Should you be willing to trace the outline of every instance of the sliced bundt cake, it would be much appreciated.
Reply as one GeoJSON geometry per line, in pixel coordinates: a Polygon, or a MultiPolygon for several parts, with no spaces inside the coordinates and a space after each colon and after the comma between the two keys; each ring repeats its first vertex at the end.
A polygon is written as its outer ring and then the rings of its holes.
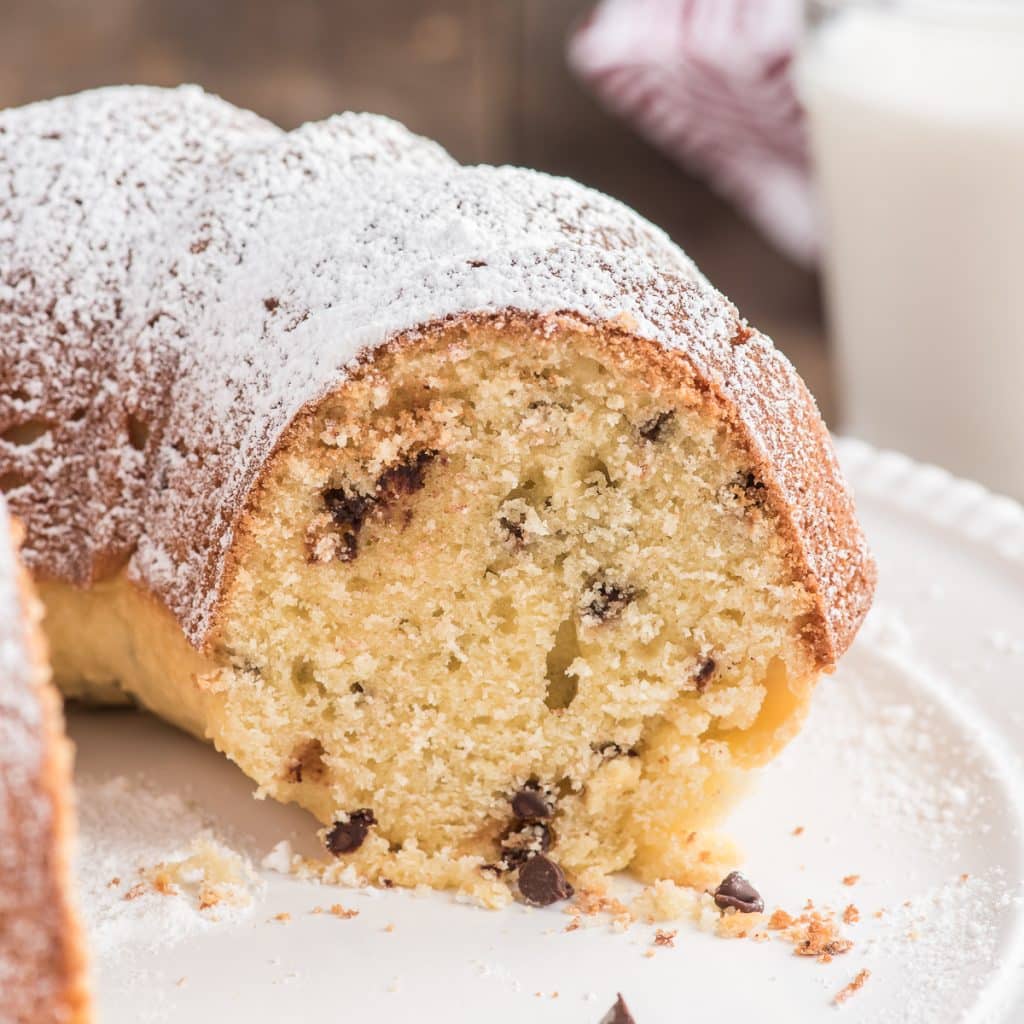
{"type": "Polygon", "coordinates": [[[369,880],[462,887],[495,904],[514,891],[538,904],[566,895],[574,875],[630,867],[643,877],[706,885],[722,868],[705,828],[724,810],[744,771],[770,757],[798,729],[815,680],[847,648],[870,601],[874,573],[824,425],[793,367],[716,292],[668,237],[616,202],[571,182],[519,169],[463,166],[387,119],[349,114],[284,134],[199,92],[112,89],[0,114],[0,470],[11,501],[30,526],[26,554],[42,583],[58,680],[73,692],[123,693],[217,745],[270,795],[311,809],[338,861],[369,880]],[[68,239],[65,263],[46,258],[46,239],[68,239]]]}
{"type": "Polygon", "coordinates": [[[31,592],[27,576],[16,563],[16,545],[20,532],[10,523],[4,501],[0,495],[0,872],[0,1024],[84,1024],[89,1019],[83,948],[71,891],[70,848],[72,825],[69,748],[63,734],[59,700],[51,685],[39,625],[41,606],[31,592]]]}

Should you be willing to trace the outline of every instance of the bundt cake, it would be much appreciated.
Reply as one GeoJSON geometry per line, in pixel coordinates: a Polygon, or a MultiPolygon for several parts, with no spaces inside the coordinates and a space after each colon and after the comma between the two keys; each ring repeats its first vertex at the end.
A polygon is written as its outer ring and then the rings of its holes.
{"type": "Polygon", "coordinates": [[[341,872],[376,883],[460,888],[495,906],[514,895],[539,905],[570,894],[574,880],[629,867],[641,877],[704,885],[721,878],[722,853],[708,831],[748,770],[774,754],[798,729],[815,681],[847,648],[871,600],[874,572],[824,424],[795,370],[707,281],[664,234],[620,204],[575,183],[522,169],[460,166],[439,147],[378,116],[346,114],[287,133],[199,91],[117,87],[0,113],[0,483],[28,530],[24,555],[42,590],[56,679],[66,692],[102,700],[130,698],[217,746],[273,797],[310,809],[341,872]]]}
{"type": "Polygon", "coordinates": [[[52,688],[39,629],[40,606],[16,560],[16,535],[0,496],[0,1024],[85,1024],[88,1014],[83,947],[71,892],[69,853],[71,827],[69,746],[63,735],[59,700],[52,688]]]}

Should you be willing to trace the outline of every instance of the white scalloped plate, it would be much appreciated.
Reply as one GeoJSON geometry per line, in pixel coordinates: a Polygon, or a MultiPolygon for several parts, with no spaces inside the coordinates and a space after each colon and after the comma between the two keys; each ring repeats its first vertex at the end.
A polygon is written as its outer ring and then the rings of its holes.
{"type": "MultiPolygon", "coordinates": [[[[652,948],[653,927],[639,923],[622,935],[600,923],[566,934],[560,909],[485,912],[438,895],[329,889],[263,870],[264,885],[251,911],[210,924],[176,897],[145,896],[129,911],[111,898],[90,922],[100,954],[96,968],[102,1024],[168,1020],[204,1024],[238,1018],[249,1024],[303,1020],[597,1022],[621,990],[640,1024],[680,1020],[818,1021],[835,1012],[831,998],[864,967],[872,974],[841,1010],[849,1021],[1024,1020],[1021,885],[1023,873],[1021,770],[1017,755],[1024,738],[1024,509],[940,471],[847,440],[840,451],[882,572],[876,610],[837,675],[822,683],[805,733],[764,773],[729,825],[749,855],[744,868],[772,906],[799,909],[807,899],[839,909],[856,903],[862,920],[846,928],[855,948],[825,965],[793,955],[787,943],[719,939],[682,922],[674,948],[652,948]],[[310,913],[313,907],[337,902],[360,911],[352,921],[310,913]]],[[[142,774],[152,794],[183,794],[199,806],[175,821],[155,813],[167,851],[188,840],[203,815],[257,862],[281,838],[307,844],[313,822],[297,810],[251,800],[252,784],[211,750],[140,714],[76,712],[70,718],[85,786],[83,882],[95,890],[118,860],[117,828],[130,832],[134,819],[115,824],[96,780],[142,774]]]]}

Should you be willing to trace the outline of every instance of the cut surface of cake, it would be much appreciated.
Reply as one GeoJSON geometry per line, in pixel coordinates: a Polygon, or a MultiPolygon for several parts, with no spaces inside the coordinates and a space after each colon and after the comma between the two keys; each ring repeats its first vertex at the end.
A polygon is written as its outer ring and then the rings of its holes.
{"type": "Polygon", "coordinates": [[[128,697],[218,746],[271,796],[309,808],[341,870],[378,883],[461,888],[494,905],[515,896],[540,905],[569,895],[573,882],[629,867],[641,877],[704,886],[718,881],[731,853],[710,832],[751,768],[771,757],[800,727],[815,681],[848,647],[870,602],[875,574],[830,442],[813,401],[788,361],[723,298],[664,234],[618,203],[574,183],[519,169],[459,166],[437,146],[380,117],[346,114],[287,134],[198,91],[116,88],[0,113],[0,478],[29,531],[25,553],[42,586],[56,677],[67,692],[105,700],[128,697]],[[64,260],[45,254],[64,239],[64,260]]]}
{"type": "Polygon", "coordinates": [[[82,939],[71,890],[70,849],[72,825],[69,745],[64,737],[59,699],[51,685],[39,623],[42,609],[15,557],[20,531],[9,519],[4,500],[0,495],[0,870],[0,1024],[85,1024],[90,1019],[82,939]]]}

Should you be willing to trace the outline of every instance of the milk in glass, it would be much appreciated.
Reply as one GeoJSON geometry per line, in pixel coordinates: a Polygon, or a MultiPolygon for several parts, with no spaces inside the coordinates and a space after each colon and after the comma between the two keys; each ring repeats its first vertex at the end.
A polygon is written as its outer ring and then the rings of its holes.
{"type": "Polygon", "coordinates": [[[825,280],[838,365],[843,430],[878,444],[901,449],[1024,500],[1024,3],[934,3],[829,4],[832,13],[810,31],[798,68],[799,87],[808,112],[813,156],[826,222],[825,280]]]}

